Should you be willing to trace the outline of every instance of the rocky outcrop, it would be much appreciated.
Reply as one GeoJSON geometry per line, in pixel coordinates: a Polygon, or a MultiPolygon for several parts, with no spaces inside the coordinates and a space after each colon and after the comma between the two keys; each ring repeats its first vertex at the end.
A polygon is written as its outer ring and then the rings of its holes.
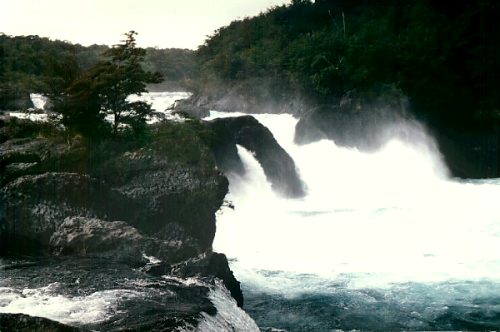
{"type": "Polygon", "coordinates": [[[135,228],[122,221],[105,221],[95,218],[71,217],[65,219],[63,223],[58,226],[50,238],[49,249],[55,255],[75,255],[79,256],[98,255],[139,264],[144,262],[146,257],[152,257],[172,263],[188,259],[198,254],[199,250],[196,241],[187,239],[172,241],[168,241],[149,236],[144,236],[135,228]]]}
{"type": "Polygon", "coordinates": [[[25,91],[21,91],[14,89],[3,89],[3,87],[0,87],[0,110],[12,111],[25,110],[34,106],[29,93],[25,91]]]}
{"type": "Polygon", "coordinates": [[[239,281],[236,280],[233,273],[229,268],[227,258],[224,254],[218,253],[208,253],[173,266],[171,272],[173,274],[185,278],[189,277],[212,276],[210,280],[212,283],[213,277],[218,278],[223,281],[225,287],[236,301],[239,307],[243,307],[243,295],[241,290],[239,281]]]}
{"type": "MultiPolygon", "coordinates": [[[[168,275],[157,276],[144,272],[142,268],[131,268],[128,264],[106,257],[89,257],[69,256],[54,258],[37,258],[22,264],[9,264],[0,270],[2,285],[0,292],[1,306],[7,306],[7,310],[19,309],[19,303],[28,310],[45,315],[52,319],[62,319],[63,323],[78,327],[82,330],[97,331],[154,331],[158,332],[177,331],[197,331],[197,326],[207,318],[216,318],[220,313],[217,306],[222,310],[237,309],[236,303],[228,301],[221,306],[211,299],[211,293],[216,289],[215,284],[204,278],[194,277],[184,278],[168,275]],[[9,286],[8,282],[12,283],[15,287],[9,286]]],[[[36,331],[38,317],[27,321],[27,331],[36,331]]],[[[41,318],[40,321],[54,324],[46,326],[57,326],[52,330],[63,326],[41,318]]],[[[200,331],[219,331],[220,329],[212,328],[200,331]]],[[[80,331],[76,328],[68,331],[80,331]]]]}
{"type": "Polygon", "coordinates": [[[83,332],[87,331],[87,330],[62,324],[45,318],[28,316],[29,315],[17,314],[6,314],[0,313],[0,331],[32,332],[83,332]]]}
{"type": "Polygon", "coordinates": [[[104,218],[108,216],[113,220],[121,220],[127,215],[127,211],[133,211],[133,202],[129,201],[118,192],[110,188],[103,183],[86,175],[71,173],[45,173],[37,175],[25,175],[11,182],[0,190],[0,199],[3,203],[2,205],[3,215],[0,221],[0,237],[2,241],[0,248],[0,253],[24,253],[45,252],[49,246],[50,238],[65,218],[72,216],[100,217],[104,218]]]}
{"type": "Polygon", "coordinates": [[[324,139],[333,140],[338,146],[351,147],[364,151],[373,151],[384,145],[389,139],[396,138],[411,142],[420,139],[414,135],[421,135],[423,130],[435,139],[439,150],[449,170],[451,176],[463,178],[495,178],[500,177],[500,130],[493,126],[486,128],[458,129],[447,123],[438,122],[422,118],[420,123],[411,115],[407,100],[395,91],[391,90],[377,92],[373,95],[351,93],[345,96],[343,100],[337,105],[325,105],[315,108],[304,114],[296,125],[295,136],[295,141],[300,144],[305,144],[324,139]]]}
{"type": "Polygon", "coordinates": [[[496,178],[500,177],[500,128],[490,128],[483,130],[460,130],[436,126],[431,128],[433,134],[436,139],[440,151],[443,156],[452,176],[463,178],[474,178],[478,179],[485,178],[496,178]]]}
{"type": "Polygon", "coordinates": [[[282,147],[277,142],[270,131],[251,116],[241,116],[243,117],[221,118],[210,121],[209,125],[214,132],[213,150],[220,168],[227,172],[235,172],[242,173],[244,170],[236,148],[237,143],[253,153],[261,165],[274,190],[279,193],[287,197],[299,197],[304,195],[305,189],[296,169],[294,161],[282,147]]]}
{"type": "Polygon", "coordinates": [[[334,140],[337,146],[354,147],[364,151],[371,151],[379,148],[391,138],[405,135],[404,131],[400,131],[400,124],[411,119],[408,113],[407,100],[396,90],[380,91],[372,94],[351,92],[344,97],[338,105],[325,105],[317,107],[305,113],[296,125],[295,134],[295,141],[300,144],[305,144],[324,139],[334,140]]]}
{"type": "Polygon", "coordinates": [[[215,213],[222,204],[228,187],[228,181],[220,172],[216,171],[212,163],[189,165],[171,160],[168,156],[163,157],[152,149],[143,148],[130,152],[126,152],[106,163],[94,171],[94,176],[111,186],[122,195],[134,203],[135,213],[130,212],[128,218],[117,220],[125,220],[143,232],[167,240],[176,240],[177,234],[183,237],[190,237],[197,240],[202,251],[209,249],[215,235],[215,213]]]}
{"type": "Polygon", "coordinates": [[[174,109],[175,113],[187,114],[191,117],[198,118],[203,118],[209,116],[209,112],[211,108],[209,103],[205,98],[198,96],[193,96],[189,98],[176,101],[174,109]]]}
{"type": "MultiPolygon", "coordinates": [[[[115,141],[99,142],[88,145],[77,141],[72,144],[50,138],[10,138],[0,145],[0,161],[2,186],[0,190],[0,257],[36,256],[38,260],[33,269],[41,273],[43,258],[57,259],[67,257],[76,261],[104,262],[123,270],[123,274],[141,272],[139,278],[155,280],[154,291],[161,295],[165,274],[180,281],[168,282],[168,291],[177,296],[154,309],[167,311],[137,325],[140,329],[163,331],[180,326],[190,326],[194,329],[203,315],[215,315],[216,311],[208,297],[210,283],[202,286],[192,286],[185,280],[191,278],[205,282],[221,279],[241,305],[242,301],[241,289],[229,268],[226,257],[212,252],[212,244],[215,234],[215,213],[221,206],[228,189],[228,181],[217,168],[210,148],[201,142],[194,129],[173,127],[159,128],[151,133],[158,139],[149,144],[115,141]],[[161,267],[155,265],[157,261],[161,261],[161,267]]],[[[101,271],[89,269],[84,273],[100,275],[88,278],[88,282],[102,283],[105,278],[110,283],[99,285],[106,290],[114,287],[118,277],[112,274],[104,278],[101,271]]],[[[68,266],[63,274],[77,274],[77,266],[68,266]]],[[[147,299],[129,305],[148,308],[147,299]]],[[[114,328],[112,321],[109,326],[95,325],[104,330],[114,328]]],[[[132,321],[128,321],[126,328],[135,326],[132,321]]],[[[55,283],[63,276],[54,276],[55,283]]],[[[91,292],[95,285],[88,285],[91,292]]]]}

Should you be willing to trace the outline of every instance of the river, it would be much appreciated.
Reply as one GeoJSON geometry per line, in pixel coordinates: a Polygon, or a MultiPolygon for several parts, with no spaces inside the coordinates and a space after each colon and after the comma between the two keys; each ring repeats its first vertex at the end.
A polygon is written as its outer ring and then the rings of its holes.
{"type": "MultiPolygon", "coordinates": [[[[450,178],[433,140],[422,127],[414,123],[402,124],[409,134],[407,140],[393,139],[378,151],[367,154],[351,148],[342,148],[327,140],[300,146],[293,143],[294,129],[298,119],[288,114],[259,114],[254,117],[271,130],[279,143],[293,157],[308,194],[302,199],[285,199],[274,193],[259,164],[250,152],[239,146],[238,151],[246,169],[244,177],[229,173],[230,192],[227,198],[235,205],[234,209],[226,207],[219,211],[214,249],[226,253],[231,260],[231,266],[244,291],[246,309],[261,328],[269,327],[296,331],[360,330],[380,331],[393,330],[490,330],[500,327],[500,209],[498,205],[500,194],[500,179],[466,181],[450,178]]],[[[232,115],[212,111],[211,118],[232,115]]]]}

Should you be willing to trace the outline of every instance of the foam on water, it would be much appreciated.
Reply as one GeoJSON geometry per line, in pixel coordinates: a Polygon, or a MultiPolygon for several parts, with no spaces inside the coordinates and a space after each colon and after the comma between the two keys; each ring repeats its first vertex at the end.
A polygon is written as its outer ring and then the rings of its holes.
{"type": "Polygon", "coordinates": [[[256,332],[260,331],[256,324],[242,309],[237,306],[236,302],[225,288],[220,280],[216,280],[215,285],[210,288],[209,298],[217,310],[217,314],[213,316],[203,312],[203,318],[197,327],[195,331],[204,332],[234,331],[249,332],[256,332]]]}
{"type": "Polygon", "coordinates": [[[118,289],[95,292],[91,294],[74,297],[68,297],[60,295],[59,288],[62,286],[58,283],[53,283],[45,287],[33,289],[26,288],[22,290],[18,290],[7,287],[0,287],[0,313],[21,313],[33,316],[43,317],[72,325],[89,324],[93,324],[105,321],[111,318],[117,311],[120,303],[128,299],[145,296],[139,292],[118,289]]]}
{"type": "Polygon", "coordinates": [[[417,124],[402,124],[410,134],[411,141],[391,140],[379,151],[374,153],[362,153],[357,150],[337,147],[333,141],[322,141],[297,147],[293,142],[293,130],[297,120],[290,115],[264,115],[254,116],[272,131],[278,141],[294,159],[299,172],[307,187],[308,193],[305,198],[297,200],[283,199],[272,192],[262,169],[251,153],[240,147],[238,151],[247,171],[243,178],[230,174],[230,200],[236,205],[234,210],[226,208],[219,212],[216,238],[214,244],[215,250],[226,253],[233,261],[232,266],[238,279],[257,289],[285,294],[312,292],[329,292],[323,285],[342,285],[353,288],[386,288],[410,282],[431,283],[462,281],[500,283],[500,210],[496,201],[500,195],[500,180],[476,181],[466,182],[450,179],[434,143],[417,124]]]}

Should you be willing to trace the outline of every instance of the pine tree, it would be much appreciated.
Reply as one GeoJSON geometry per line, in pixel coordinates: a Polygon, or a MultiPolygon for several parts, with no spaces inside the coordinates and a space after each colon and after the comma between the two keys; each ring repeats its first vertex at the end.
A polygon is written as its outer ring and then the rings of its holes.
{"type": "Polygon", "coordinates": [[[144,59],[146,51],[141,48],[137,47],[135,38],[137,34],[134,30],[125,34],[126,38],[119,44],[114,46],[104,53],[106,60],[101,61],[90,68],[77,80],[72,84],[62,105],[63,123],[81,133],[92,136],[98,135],[108,126],[104,122],[105,115],[113,115],[112,133],[116,135],[123,124],[137,130],[144,126],[147,116],[153,111],[148,103],[141,101],[131,101],[127,98],[131,95],[139,95],[146,91],[146,84],[162,82],[161,74],[145,71],[140,64],[144,59]]]}

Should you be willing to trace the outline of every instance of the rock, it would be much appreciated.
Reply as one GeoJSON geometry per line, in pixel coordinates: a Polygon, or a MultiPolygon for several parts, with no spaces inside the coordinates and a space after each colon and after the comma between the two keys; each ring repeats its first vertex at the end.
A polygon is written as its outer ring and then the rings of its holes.
{"type": "Polygon", "coordinates": [[[2,89],[0,86],[0,110],[14,111],[25,110],[35,107],[34,106],[30,96],[30,92],[21,91],[14,89],[2,89]]]}
{"type": "MultiPolygon", "coordinates": [[[[424,126],[416,121],[408,110],[408,101],[395,90],[382,90],[374,90],[371,94],[367,93],[361,94],[354,92],[345,96],[343,100],[337,105],[324,105],[311,110],[302,116],[296,126],[295,135],[295,141],[300,144],[305,144],[324,139],[332,139],[337,146],[352,147],[368,152],[381,148],[390,138],[399,138],[411,142],[416,139],[417,131],[422,131],[424,126]],[[417,128],[412,132],[410,127],[417,128]]],[[[495,178],[500,177],[500,135],[499,129],[493,126],[486,128],[465,128],[457,129],[452,124],[440,122],[428,118],[420,120],[425,122],[425,132],[429,132],[435,139],[439,149],[450,171],[452,176],[463,178],[495,178]]]]}
{"type": "Polygon", "coordinates": [[[500,129],[490,129],[478,131],[464,130],[458,130],[441,126],[436,126],[431,129],[437,141],[439,149],[453,177],[477,179],[486,178],[496,178],[500,177],[500,129]]]}
{"type": "Polygon", "coordinates": [[[45,173],[38,175],[27,175],[14,180],[0,190],[0,201],[2,205],[3,216],[0,221],[0,255],[6,252],[15,253],[32,253],[46,250],[49,246],[51,236],[66,217],[75,216],[100,217],[109,217],[115,220],[123,220],[127,216],[134,213],[134,204],[118,192],[111,189],[104,184],[86,175],[71,173],[45,173]]]}
{"type": "Polygon", "coordinates": [[[270,131],[251,116],[241,116],[243,117],[223,118],[216,119],[209,122],[209,126],[213,129],[215,136],[213,146],[213,150],[220,168],[227,172],[233,171],[240,173],[244,170],[236,150],[236,144],[241,145],[253,153],[261,165],[274,190],[279,193],[287,197],[300,197],[304,195],[305,191],[304,186],[297,172],[294,161],[282,147],[277,142],[270,131]]]}
{"type": "MultiPolygon", "coordinates": [[[[228,180],[217,168],[211,150],[198,135],[208,131],[206,125],[193,123],[171,125],[171,128],[151,127],[155,142],[148,145],[136,142],[104,141],[87,145],[83,142],[73,144],[42,138],[9,139],[0,146],[0,163],[3,177],[0,192],[0,257],[26,255],[36,257],[37,261],[70,258],[81,262],[87,258],[92,262],[104,259],[110,266],[123,265],[147,278],[164,272],[169,275],[173,266],[206,255],[206,260],[195,264],[197,268],[185,273],[186,276],[195,274],[207,280],[221,277],[241,304],[241,291],[224,258],[211,254],[213,239],[215,235],[215,213],[220,207],[228,190],[228,180]],[[161,265],[153,264],[155,258],[162,261],[161,265]]],[[[178,289],[179,294],[190,288],[181,308],[171,309],[179,303],[175,298],[168,302],[163,320],[154,319],[150,328],[161,331],[165,330],[164,326],[176,326],[192,322],[195,327],[201,312],[215,314],[205,286],[196,288],[183,286],[178,289]],[[177,320],[177,314],[187,308],[186,319],[177,320]]],[[[108,280],[106,290],[116,287],[116,276],[104,276],[100,272],[90,271],[84,272],[95,276],[87,280],[99,285],[103,279],[108,280]]],[[[53,280],[64,280],[62,274],[77,274],[77,266],[72,266],[53,280]]],[[[48,281],[45,275],[40,275],[36,280],[48,281]]],[[[143,302],[136,307],[147,312],[143,302]]],[[[36,287],[46,287],[45,283],[36,287]]]]}
{"type": "Polygon", "coordinates": [[[141,149],[131,152],[127,152],[111,160],[95,173],[95,176],[107,183],[135,204],[136,213],[129,216],[124,220],[145,234],[150,235],[166,240],[189,239],[195,239],[202,252],[210,248],[215,234],[215,213],[221,206],[228,189],[228,180],[210,163],[203,165],[199,162],[195,165],[189,165],[178,163],[160,155],[152,149],[141,149]]]}
{"type": "Polygon", "coordinates": [[[239,283],[234,276],[233,272],[230,270],[227,258],[224,254],[209,252],[191,259],[172,267],[171,273],[183,278],[192,277],[209,277],[211,278],[216,277],[223,281],[224,286],[228,289],[231,295],[236,301],[239,307],[243,307],[243,295],[239,283]]]}
{"type": "Polygon", "coordinates": [[[66,255],[71,254],[81,256],[96,254],[104,254],[111,257],[132,262],[144,262],[144,256],[151,256],[161,260],[165,260],[171,264],[185,260],[198,254],[195,243],[190,243],[178,241],[166,241],[144,236],[135,228],[122,221],[105,221],[95,218],[71,217],[65,219],[63,223],[57,227],[50,239],[50,246],[53,253],[59,255],[63,254],[66,255]]]}
{"type": "Polygon", "coordinates": [[[361,93],[351,92],[342,99],[338,105],[325,105],[317,107],[304,114],[296,125],[295,134],[295,142],[299,144],[305,144],[324,139],[333,140],[338,146],[353,147],[363,151],[372,151],[378,149],[391,138],[406,134],[398,132],[398,128],[401,123],[411,120],[407,110],[407,99],[397,91],[389,89],[370,93],[361,93]]]}
{"type": "Polygon", "coordinates": [[[15,138],[6,141],[0,145],[0,184],[5,184],[12,180],[24,175],[37,174],[47,171],[68,172],[78,172],[82,173],[86,170],[87,166],[85,153],[82,148],[73,146],[60,142],[56,142],[43,138],[15,138]]]}
{"type": "Polygon", "coordinates": [[[33,332],[83,332],[88,330],[70,326],[59,323],[45,318],[39,317],[35,317],[22,314],[12,314],[0,313],[0,331],[33,332]]]}
{"type": "Polygon", "coordinates": [[[191,117],[198,118],[202,118],[206,117],[210,115],[209,111],[210,107],[205,99],[197,96],[193,96],[187,99],[177,100],[175,103],[174,109],[174,113],[186,114],[191,117]]]}

